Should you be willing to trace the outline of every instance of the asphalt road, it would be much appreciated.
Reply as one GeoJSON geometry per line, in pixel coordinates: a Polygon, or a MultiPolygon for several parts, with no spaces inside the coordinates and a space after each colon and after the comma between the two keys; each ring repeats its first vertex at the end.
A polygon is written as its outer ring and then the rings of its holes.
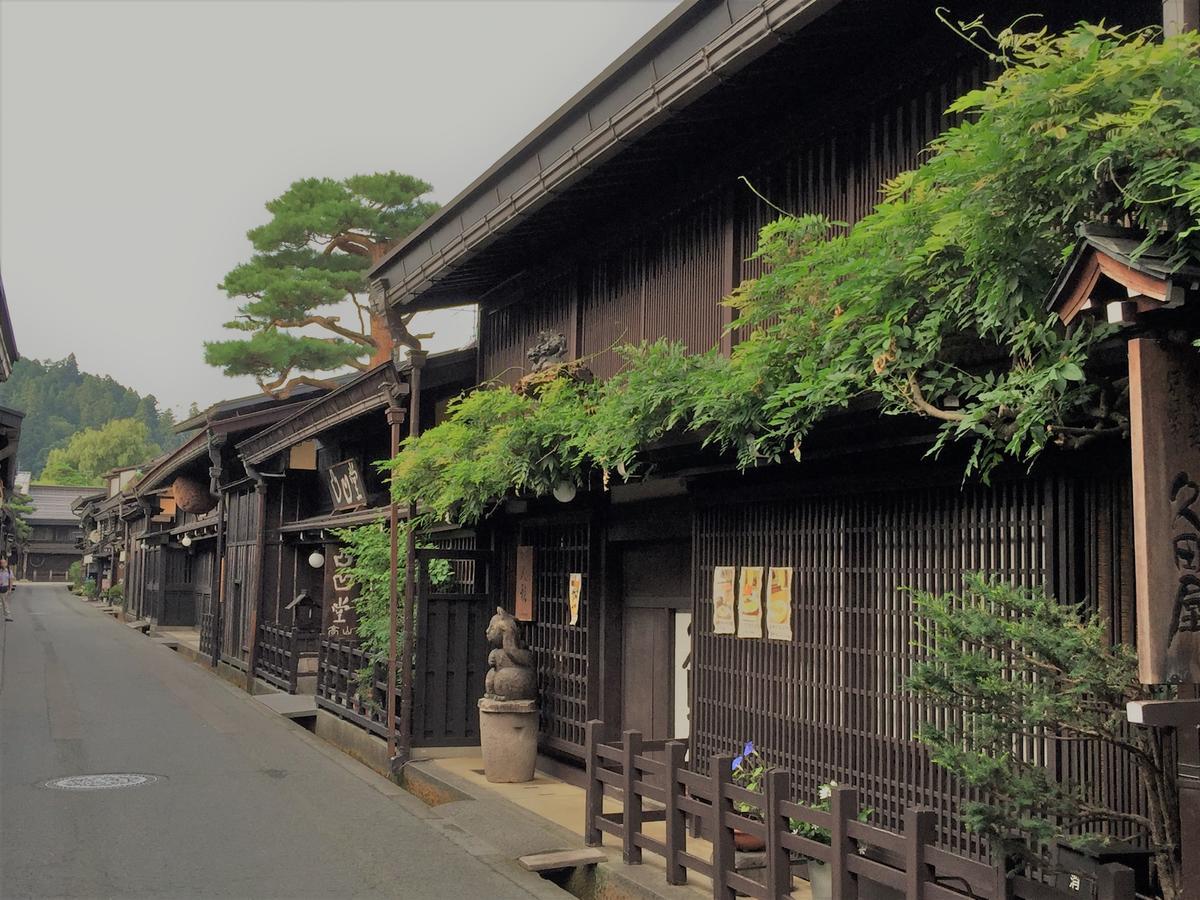
{"type": "Polygon", "coordinates": [[[220,897],[529,898],[521,879],[448,839],[411,796],[261,707],[256,701],[192,663],[98,613],[60,587],[23,585],[12,595],[15,620],[4,627],[0,689],[0,897],[220,897]],[[80,791],[48,789],[43,783],[62,777],[101,773],[133,773],[159,776],[155,783],[119,789],[80,791]]]}

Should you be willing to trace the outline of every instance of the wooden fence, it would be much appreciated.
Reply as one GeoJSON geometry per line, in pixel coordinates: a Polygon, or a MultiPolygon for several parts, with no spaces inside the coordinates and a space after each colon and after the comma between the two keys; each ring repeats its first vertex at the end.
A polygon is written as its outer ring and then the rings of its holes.
{"type": "MultiPolygon", "coordinates": [[[[762,900],[778,900],[792,896],[793,867],[801,857],[828,865],[834,900],[901,898],[908,900],[1055,900],[1080,897],[1081,893],[1056,888],[947,851],[937,844],[937,813],[929,809],[908,809],[902,834],[859,821],[858,792],[851,786],[834,787],[828,813],[790,800],[789,774],[777,769],[764,773],[762,793],[753,792],[732,783],[732,754],[710,756],[707,775],[688,769],[685,760],[687,744],[676,741],[645,741],[639,732],[626,731],[621,742],[607,742],[604,723],[594,720],[587,723],[587,788],[585,812],[585,842],[598,847],[605,833],[620,839],[625,863],[641,864],[644,849],[665,859],[667,883],[685,884],[691,872],[711,879],[714,899],[726,900],[739,894],[762,900]],[[735,830],[763,841],[762,864],[754,869],[738,868],[735,830]],[[712,844],[711,858],[697,854],[689,844],[689,821],[702,825],[712,844]],[[794,834],[790,819],[828,830],[829,845],[794,834]],[[621,812],[603,812],[604,796],[621,798],[621,812]],[[664,837],[651,836],[643,827],[650,822],[664,822],[664,837]]],[[[1093,895],[1096,900],[1134,900],[1134,872],[1123,866],[1112,864],[1103,867],[1093,895]]]]}
{"type": "Polygon", "coordinates": [[[276,624],[264,623],[259,628],[260,633],[258,655],[256,661],[256,675],[290,693],[297,692],[299,661],[304,654],[318,651],[319,633],[276,624]]]}
{"type": "Polygon", "coordinates": [[[387,665],[382,663],[371,663],[367,654],[357,643],[322,638],[319,640],[316,700],[318,706],[382,737],[387,737],[386,711],[387,665]],[[368,690],[364,690],[358,674],[368,668],[372,669],[368,690]]]}

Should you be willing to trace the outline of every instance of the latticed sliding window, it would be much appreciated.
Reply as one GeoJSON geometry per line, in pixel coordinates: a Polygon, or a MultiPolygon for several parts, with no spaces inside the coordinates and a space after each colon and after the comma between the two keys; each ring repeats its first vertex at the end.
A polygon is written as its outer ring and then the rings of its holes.
{"type": "MultiPolygon", "coordinates": [[[[696,625],[694,684],[694,758],[700,766],[712,753],[734,751],[753,738],[772,763],[791,770],[800,797],[814,796],[819,784],[832,780],[858,787],[864,804],[876,808],[875,823],[898,830],[903,809],[921,804],[941,811],[949,848],[981,858],[986,851],[962,831],[956,812],[964,791],[933,764],[913,736],[922,720],[945,721],[946,712],[921,706],[904,689],[920,636],[907,587],[939,593],[959,589],[964,572],[984,571],[1021,585],[1047,586],[1063,599],[1094,603],[1117,623],[1118,637],[1130,638],[1120,611],[1128,606],[1130,567],[1121,563],[1122,535],[1128,534],[1127,495],[1107,481],[1032,479],[986,487],[900,490],[698,509],[694,522],[696,625]],[[711,578],[714,565],[794,566],[792,640],[741,640],[712,632],[711,578]]],[[[1127,809],[1141,805],[1127,760],[1107,758],[1094,747],[1038,739],[1021,750],[1054,770],[1092,781],[1105,799],[1127,809]]]]}
{"type": "Polygon", "coordinates": [[[536,660],[542,716],[542,745],[579,756],[583,752],[585,724],[587,720],[588,628],[587,604],[591,601],[585,589],[577,624],[571,626],[568,602],[568,586],[570,573],[582,573],[586,586],[591,571],[589,526],[586,521],[523,526],[520,543],[534,546],[534,585],[535,621],[524,625],[524,633],[536,660]]]}

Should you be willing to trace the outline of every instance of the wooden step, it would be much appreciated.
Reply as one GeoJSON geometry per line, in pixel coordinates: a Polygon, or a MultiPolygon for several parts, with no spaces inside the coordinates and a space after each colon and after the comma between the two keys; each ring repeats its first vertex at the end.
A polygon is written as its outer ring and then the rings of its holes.
{"type": "Polygon", "coordinates": [[[577,868],[582,866],[593,865],[607,861],[607,856],[602,850],[595,848],[580,848],[537,853],[520,857],[519,862],[527,871],[536,872],[577,868]]]}

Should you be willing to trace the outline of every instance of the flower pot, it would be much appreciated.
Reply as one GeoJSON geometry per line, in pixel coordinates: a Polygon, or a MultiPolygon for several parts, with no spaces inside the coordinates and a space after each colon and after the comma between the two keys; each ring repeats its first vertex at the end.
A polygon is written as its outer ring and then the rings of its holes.
{"type": "Polygon", "coordinates": [[[762,852],[765,848],[765,839],[736,828],[733,829],[734,845],[736,850],[742,852],[762,852]]]}
{"type": "Polygon", "coordinates": [[[812,900],[831,900],[832,895],[831,869],[828,863],[810,859],[808,863],[808,871],[812,900]]]}

